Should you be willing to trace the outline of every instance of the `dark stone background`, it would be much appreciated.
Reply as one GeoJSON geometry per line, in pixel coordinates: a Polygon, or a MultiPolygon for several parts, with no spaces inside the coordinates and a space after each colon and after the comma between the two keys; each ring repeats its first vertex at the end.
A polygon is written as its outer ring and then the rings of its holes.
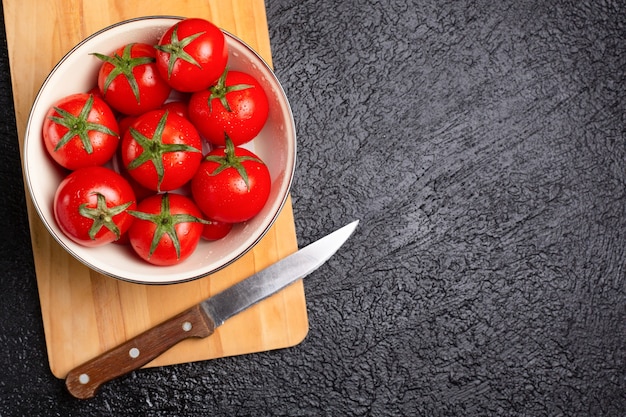
{"type": "Polygon", "coordinates": [[[284,84],[297,120],[299,157],[292,193],[299,245],[304,245],[357,218],[362,221],[357,233],[333,259],[305,281],[311,330],[303,344],[284,350],[141,371],[108,384],[93,401],[75,401],[49,371],[30,246],[4,34],[0,50],[2,215],[0,317],[0,416],[146,415],[153,416],[234,415],[347,416],[624,416],[626,408],[626,5],[620,1],[414,1],[266,0],[275,71],[284,84]]]}

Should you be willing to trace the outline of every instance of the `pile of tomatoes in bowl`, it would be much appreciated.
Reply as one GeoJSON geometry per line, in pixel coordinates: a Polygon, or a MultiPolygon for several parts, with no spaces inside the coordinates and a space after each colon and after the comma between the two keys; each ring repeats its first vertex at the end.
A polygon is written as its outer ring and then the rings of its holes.
{"type": "Polygon", "coordinates": [[[171,25],[155,44],[131,41],[118,45],[114,51],[91,51],[101,62],[94,88],[88,91],[64,95],[50,106],[43,122],[42,131],[46,151],[63,172],[63,177],[54,193],[53,210],[55,223],[66,237],[81,246],[90,247],[118,244],[129,246],[141,259],[153,265],[175,265],[191,256],[201,239],[218,240],[228,235],[234,225],[248,221],[259,214],[268,201],[272,186],[271,173],[263,159],[246,147],[264,129],[270,110],[270,101],[260,81],[250,73],[229,68],[228,44],[223,31],[207,20],[187,17],[171,25]]]}

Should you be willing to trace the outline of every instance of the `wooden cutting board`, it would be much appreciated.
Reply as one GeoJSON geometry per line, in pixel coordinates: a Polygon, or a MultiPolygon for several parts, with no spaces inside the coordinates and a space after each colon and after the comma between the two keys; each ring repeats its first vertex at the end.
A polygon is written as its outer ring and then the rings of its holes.
{"type": "MultiPolygon", "coordinates": [[[[39,294],[50,367],[55,376],[63,379],[70,369],[236,282],[297,250],[297,245],[291,201],[287,202],[276,223],[257,246],[237,262],[215,274],[187,283],[162,286],[151,286],[128,283],[104,276],[88,269],[64,251],[49,234],[39,219],[27,194],[30,227],[39,294]]],[[[271,64],[270,43],[263,0],[204,0],[177,2],[162,0],[123,2],[111,0],[3,0],[16,118],[21,151],[30,108],[40,86],[51,69],[73,46],[89,35],[107,26],[126,19],[150,15],[170,15],[205,18],[244,40],[271,64]]],[[[226,322],[214,335],[206,339],[184,341],[146,366],[158,366],[230,356],[293,346],[303,340],[309,330],[303,286],[301,281],[226,322]]]]}

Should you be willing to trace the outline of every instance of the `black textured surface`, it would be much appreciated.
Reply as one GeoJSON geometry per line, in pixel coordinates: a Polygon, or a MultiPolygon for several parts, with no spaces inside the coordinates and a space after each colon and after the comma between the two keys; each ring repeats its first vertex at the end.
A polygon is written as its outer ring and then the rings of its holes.
{"type": "Polygon", "coordinates": [[[209,415],[374,416],[620,416],[626,408],[626,8],[621,1],[412,1],[266,0],[275,69],[290,98],[298,128],[299,156],[292,196],[299,243],[303,245],[352,220],[362,219],[357,233],[337,256],[305,281],[311,330],[303,344],[284,350],[140,371],[105,386],[96,399],[81,402],[70,397],[48,368],[31,253],[12,104],[5,37],[0,51],[2,211],[3,227],[0,305],[2,354],[0,358],[0,415],[41,416],[125,415],[176,416],[209,415]]]}

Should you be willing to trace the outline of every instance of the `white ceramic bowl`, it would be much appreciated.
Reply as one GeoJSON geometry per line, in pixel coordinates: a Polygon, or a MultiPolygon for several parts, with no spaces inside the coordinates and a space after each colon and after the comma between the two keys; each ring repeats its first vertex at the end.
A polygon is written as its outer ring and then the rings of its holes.
{"type": "Polygon", "coordinates": [[[270,102],[269,119],[260,134],[246,146],[260,157],[268,166],[272,180],[272,187],[268,202],[259,214],[247,222],[235,225],[227,237],[215,242],[201,241],[193,255],[178,265],[165,267],[152,265],[135,257],[130,247],[114,244],[93,248],[87,248],[74,243],[63,234],[55,222],[52,208],[55,191],[64,174],[48,156],[42,138],[42,127],[46,113],[56,100],[74,93],[87,91],[94,86],[101,60],[89,54],[95,52],[108,54],[127,43],[134,42],[156,43],[162,34],[181,18],[165,16],[151,16],[121,22],[106,28],[92,35],[73,48],[54,68],[44,82],[34,102],[27,125],[24,146],[24,165],[26,182],[36,210],[51,235],[74,257],[92,269],[106,275],[126,281],[148,284],[166,284],[188,281],[208,275],[232,263],[252,248],[266,233],[278,216],[287,198],[294,172],[296,152],[296,136],[292,112],[282,87],[269,66],[249,47],[231,34],[225,32],[229,50],[229,69],[251,73],[261,82],[270,102]]]}

